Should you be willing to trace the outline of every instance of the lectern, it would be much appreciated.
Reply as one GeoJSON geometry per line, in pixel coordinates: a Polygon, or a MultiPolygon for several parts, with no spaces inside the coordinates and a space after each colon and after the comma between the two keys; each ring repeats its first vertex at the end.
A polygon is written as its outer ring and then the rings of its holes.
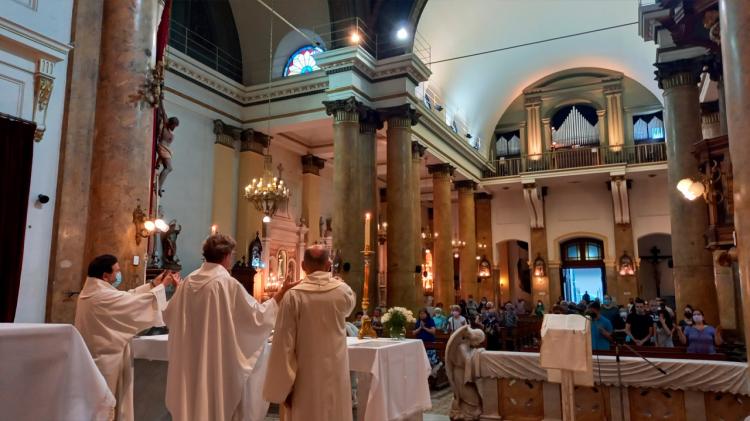
{"type": "Polygon", "coordinates": [[[573,421],[575,417],[574,390],[575,385],[593,386],[593,367],[592,358],[591,335],[588,318],[578,315],[568,315],[546,314],[544,318],[541,333],[542,341],[540,355],[540,366],[547,369],[548,375],[548,381],[561,384],[561,394],[563,421],[573,421]]]}

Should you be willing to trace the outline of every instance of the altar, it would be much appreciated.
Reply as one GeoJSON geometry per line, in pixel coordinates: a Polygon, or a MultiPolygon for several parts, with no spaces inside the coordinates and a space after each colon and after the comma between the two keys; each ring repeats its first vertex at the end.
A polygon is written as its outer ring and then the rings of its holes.
{"type": "MultiPolygon", "coordinates": [[[[430,367],[422,342],[418,340],[360,339],[349,337],[347,341],[350,370],[357,375],[357,421],[409,420],[421,420],[423,412],[432,408],[428,383],[430,367]]],[[[134,338],[132,346],[135,363],[135,419],[154,420],[166,420],[170,419],[163,400],[156,400],[152,397],[165,395],[167,365],[167,335],[134,338]]],[[[269,407],[267,403],[259,401],[266,370],[266,360],[272,344],[268,343],[250,379],[252,398],[256,399],[257,406],[269,407]]]]}

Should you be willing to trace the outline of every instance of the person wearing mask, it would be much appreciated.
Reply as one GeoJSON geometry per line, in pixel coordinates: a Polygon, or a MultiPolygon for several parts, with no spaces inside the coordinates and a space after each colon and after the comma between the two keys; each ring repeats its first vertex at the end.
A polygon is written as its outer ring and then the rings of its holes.
{"type": "Polygon", "coordinates": [[[87,277],[78,299],[74,325],[81,335],[96,365],[116,400],[113,416],[118,421],[134,420],[133,397],[133,372],[131,346],[131,339],[139,332],[154,326],[163,326],[162,313],[167,303],[165,287],[171,284],[177,285],[180,279],[178,273],[164,272],[152,281],[127,291],[117,289],[123,281],[118,260],[115,256],[105,254],[94,258],[88,266],[87,277]]]}
{"type": "Polygon", "coordinates": [[[527,314],[526,304],[524,299],[520,298],[519,300],[518,298],[517,304],[515,309],[515,313],[518,315],[523,315],[527,314]]]}
{"type": "Polygon", "coordinates": [[[446,325],[446,332],[453,332],[462,326],[466,325],[467,321],[465,317],[461,315],[461,308],[457,305],[452,305],[451,308],[452,316],[447,320],[446,325]]]}
{"type": "Polygon", "coordinates": [[[611,321],[613,326],[614,331],[613,336],[615,340],[619,343],[624,343],[626,336],[626,321],[628,316],[628,312],[626,308],[622,306],[618,306],[618,312],[611,321]]]}
{"type": "Polygon", "coordinates": [[[693,318],[692,320],[693,311],[692,306],[688,305],[687,305],[684,310],[683,314],[684,318],[678,322],[680,330],[684,330],[687,326],[692,326],[693,324],[693,318]]]}
{"type": "Polygon", "coordinates": [[[649,314],[647,314],[645,301],[638,297],[634,302],[635,312],[628,315],[626,322],[626,326],[625,330],[627,335],[633,342],[636,346],[647,346],[652,345],[650,341],[654,334],[654,324],[653,320],[649,314]]]}
{"type": "Polygon", "coordinates": [[[443,313],[442,308],[438,307],[434,308],[435,315],[433,318],[434,324],[435,322],[435,327],[439,330],[444,330],[445,328],[446,320],[447,320],[444,314],[443,313]]]}
{"type": "MultiPolygon", "coordinates": [[[[436,324],[425,307],[419,311],[417,320],[415,324],[415,328],[412,332],[415,337],[425,342],[435,342],[436,324]]],[[[426,349],[426,351],[431,367],[437,366],[440,362],[437,353],[435,349],[426,349]]]]}
{"type": "Polygon", "coordinates": [[[674,347],[673,336],[675,328],[672,317],[666,309],[663,308],[658,311],[658,320],[655,326],[655,330],[656,346],[661,347],[672,348],[674,347]]]}
{"type": "Polygon", "coordinates": [[[543,302],[539,299],[534,310],[534,315],[539,318],[543,318],[544,314],[545,314],[545,310],[543,302]]]}
{"type": "Polygon", "coordinates": [[[478,304],[474,299],[472,294],[468,295],[468,299],[466,302],[466,315],[468,316],[469,320],[474,320],[479,313],[479,306],[478,304]]]}
{"type": "Polygon", "coordinates": [[[611,341],[613,340],[613,327],[610,321],[605,317],[601,316],[601,307],[599,301],[593,301],[587,308],[586,315],[591,319],[592,349],[596,351],[601,350],[609,350],[611,341]]]}
{"type": "Polygon", "coordinates": [[[618,307],[614,302],[610,295],[605,295],[603,301],[601,305],[601,309],[600,314],[614,324],[615,319],[619,316],[619,311],[618,307]]]}
{"type": "Polygon", "coordinates": [[[355,320],[353,323],[353,325],[359,329],[360,327],[361,329],[362,322],[362,318],[364,314],[362,311],[357,311],[355,315],[355,320]]]}
{"type": "Polygon", "coordinates": [[[500,335],[499,324],[500,322],[498,314],[494,307],[494,303],[490,302],[486,302],[486,311],[476,319],[476,323],[477,327],[483,330],[487,339],[487,350],[500,350],[500,335]]]}
{"type": "Polygon", "coordinates": [[[488,302],[488,300],[486,297],[482,297],[480,301],[479,306],[480,311],[484,308],[485,308],[488,302]]]}
{"type": "Polygon", "coordinates": [[[678,328],[678,333],[681,343],[687,346],[687,353],[716,354],[716,346],[720,346],[723,342],[721,336],[721,328],[717,326],[716,328],[706,324],[702,310],[695,308],[692,312],[693,325],[685,327],[684,332],[678,328]]]}
{"type": "Polygon", "coordinates": [[[381,320],[381,316],[382,314],[380,308],[376,307],[373,311],[371,319],[371,324],[373,328],[378,336],[382,336],[383,328],[383,326],[380,320],[381,320]]]}

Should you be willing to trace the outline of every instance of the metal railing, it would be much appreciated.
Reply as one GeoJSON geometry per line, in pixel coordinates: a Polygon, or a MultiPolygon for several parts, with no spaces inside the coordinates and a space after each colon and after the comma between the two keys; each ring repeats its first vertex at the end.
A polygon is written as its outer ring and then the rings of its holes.
{"type": "Polygon", "coordinates": [[[231,54],[221,49],[210,41],[176,21],[172,20],[170,23],[170,33],[168,45],[220,73],[238,82],[242,82],[243,70],[242,65],[242,61],[231,54]]]}
{"type": "Polygon", "coordinates": [[[667,158],[666,143],[650,143],[648,144],[621,146],[606,146],[584,147],[554,151],[534,155],[530,155],[514,158],[500,158],[494,161],[494,172],[486,173],[485,178],[516,176],[522,173],[563,170],[567,169],[591,167],[618,164],[640,164],[665,162],[667,158]]]}

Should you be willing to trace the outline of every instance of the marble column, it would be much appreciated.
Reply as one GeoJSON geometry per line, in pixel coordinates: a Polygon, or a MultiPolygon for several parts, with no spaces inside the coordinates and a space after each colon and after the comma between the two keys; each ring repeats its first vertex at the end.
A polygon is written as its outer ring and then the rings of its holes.
{"type": "Polygon", "coordinates": [[[471,180],[462,180],[454,183],[458,192],[458,234],[461,241],[465,242],[465,246],[460,251],[460,274],[461,292],[462,298],[467,298],[469,294],[478,300],[477,263],[476,259],[477,253],[476,228],[476,211],[475,207],[474,194],[476,187],[476,183],[471,180]]]}
{"type": "Polygon", "coordinates": [[[433,271],[435,304],[441,302],[447,307],[454,303],[454,280],[453,255],[451,243],[453,232],[453,226],[451,192],[451,180],[454,169],[450,164],[434,164],[428,166],[428,172],[433,176],[433,271]]]}
{"type": "MultiPolygon", "coordinates": [[[[477,248],[477,255],[489,261],[490,267],[494,267],[494,257],[492,251],[493,244],[492,237],[492,216],[491,205],[492,195],[481,192],[475,193],[474,198],[476,210],[476,232],[477,242],[487,246],[484,248],[477,248]]],[[[478,293],[479,297],[484,296],[490,300],[496,302],[499,294],[499,286],[497,277],[489,277],[481,280],[478,293]]]]}
{"type": "Polygon", "coordinates": [[[320,182],[320,171],[325,167],[325,160],[312,154],[308,154],[301,157],[302,169],[302,217],[306,222],[309,229],[307,233],[306,244],[313,244],[317,242],[321,239],[320,226],[321,211],[320,182]]]}
{"type": "MultiPolygon", "coordinates": [[[[219,120],[214,120],[214,133],[216,137],[214,142],[212,213],[211,221],[212,225],[216,225],[219,232],[231,235],[236,238],[236,222],[238,201],[245,199],[237,195],[238,187],[238,168],[239,148],[241,129],[226,124],[219,120]]],[[[238,259],[245,255],[247,251],[240,251],[238,259]]]]}
{"type": "Polygon", "coordinates": [[[239,160],[239,181],[237,187],[237,200],[236,230],[237,252],[238,258],[249,255],[249,246],[259,233],[263,238],[263,213],[257,210],[253,204],[245,198],[245,188],[255,178],[261,177],[264,172],[264,150],[270,147],[270,138],[266,134],[248,129],[241,133],[239,160]]]}
{"type": "MultiPolygon", "coordinates": [[[[378,283],[379,261],[377,253],[379,252],[378,241],[377,223],[381,218],[379,212],[380,195],[377,186],[377,145],[376,132],[383,127],[383,123],[378,112],[370,108],[362,107],[360,113],[360,121],[357,151],[358,157],[355,164],[356,182],[359,187],[358,210],[360,217],[356,220],[363,224],[363,215],[369,212],[371,216],[370,233],[370,248],[375,253],[371,259],[371,268],[368,281],[370,310],[378,301],[378,283]]],[[[361,283],[364,276],[364,262],[360,253],[360,258],[354,267],[357,271],[361,283]]],[[[362,233],[360,250],[364,249],[364,225],[361,226],[362,233]]]]}
{"type": "Polygon", "coordinates": [[[345,100],[323,101],[327,114],[333,116],[334,132],[333,205],[332,227],[333,231],[333,251],[341,256],[342,268],[340,275],[353,290],[357,297],[358,303],[361,303],[363,287],[362,270],[362,251],[364,247],[364,213],[360,201],[364,186],[360,185],[361,179],[359,166],[361,157],[360,144],[360,114],[363,109],[362,104],[351,97],[345,100]]]}
{"type": "Polygon", "coordinates": [[[87,224],[88,229],[85,253],[87,260],[101,254],[109,253],[118,257],[124,280],[122,289],[132,288],[144,282],[147,239],[136,241],[136,227],[133,221],[133,214],[138,205],[147,213],[149,208],[153,126],[153,109],[137,96],[147,81],[149,65],[154,48],[157,19],[155,0],[130,0],[126,8],[117,2],[104,2],[99,69],[99,81],[97,89],[94,139],[91,164],[91,186],[87,224]]]}
{"type": "Polygon", "coordinates": [[[750,145],[747,140],[747,135],[750,131],[750,121],[747,117],[747,112],[750,108],[750,5],[747,1],[720,0],[721,45],[723,64],[723,76],[730,155],[737,164],[733,166],[734,220],[742,298],[745,338],[750,338],[750,263],[750,191],[750,165],[738,165],[745,157],[750,156],[750,145]]]}
{"type": "Polygon", "coordinates": [[[686,200],[676,188],[679,181],[684,178],[699,179],[698,161],[693,154],[693,145],[702,138],[701,128],[698,83],[703,64],[702,59],[688,59],[665,63],[657,63],[657,78],[663,93],[665,106],[664,111],[667,144],[668,164],[668,191],[670,203],[670,216],[672,231],[673,276],[678,309],[688,304],[702,309],[708,321],[718,320],[717,299],[713,278],[713,263],[711,253],[707,250],[704,235],[708,225],[708,215],[706,202],[699,198],[693,201],[686,200]]]}
{"type": "MultiPolygon", "coordinates": [[[[412,171],[413,185],[412,183],[414,204],[413,209],[414,226],[415,248],[415,263],[420,266],[423,262],[423,251],[421,235],[423,229],[429,232],[429,228],[425,226],[427,221],[422,219],[421,180],[421,173],[426,147],[412,140],[412,171]]],[[[419,307],[424,305],[424,295],[423,286],[421,280],[421,274],[415,275],[416,301],[416,305],[419,307]]]]}
{"type": "Polygon", "coordinates": [[[83,2],[75,7],[72,19],[71,40],[76,46],[69,54],[69,77],[67,85],[66,112],[63,125],[64,131],[61,142],[56,207],[47,294],[46,322],[55,323],[74,323],[76,298],[67,296],[66,291],[79,291],[86,276],[88,262],[82,250],[86,249],[91,166],[95,125],[96,101],[91,100],[97,95],[102,27],[103,2],[83,2]]]}
{"type": "Polygon", "coordinates": [[[419,114],[407,104],[380,110],[381,115],[387,123],[387,220],[387,274],[388,278],[387,299],[389,306],[399,306],[412,308],[417,301],[417,292],[415,287],[416,271],[415,249],[419,236],[415,237],[414,218],[415,199],[413,193],[411,127],[417,123],[419,114]]]}

